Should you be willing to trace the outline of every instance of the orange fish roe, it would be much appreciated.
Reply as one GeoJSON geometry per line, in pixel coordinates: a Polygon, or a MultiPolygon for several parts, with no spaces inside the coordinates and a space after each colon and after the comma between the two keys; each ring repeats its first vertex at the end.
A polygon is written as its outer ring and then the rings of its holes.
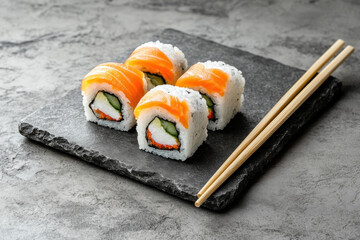
{"type": "Polygon", "coordinates": [[[215,117],[214,111],[213,111],[210,109],[208,109],[209,113],[208,115],[208,119],[211,120],[215,117]]]}
{"type": "Polygon", "coordinates": [[[229,79],[229,75],[226,73],[218,69],[206,69],[204,65],[199,63],[194,65],[177,80],[176,86],[183,87],[193,88],[194,87],[202,87],[206,90],[208,94],[217,93],[221,96],[224,96],[227,83],[229,79]]]}
{"type": "Polygon", "coordinates": [[[121,115],[119,119],[112,118],[111,116],[110,116],[106,114],[100,110],[98,109],[94,109],[94,111],[97,115],[97,117],[101,119],[105,119],[111,121],[118,121],[122,120],[122,119],[121,115]]]}
{"type": "Polygon", "coordinates": [[[135,50],[126,61],[125,64],[129,66],[132,66],[144,72],[148,72],[152,74],[159,74],[165,79],[168,84],[174,84],[174,67],[170,59],[162,51],[155,47],[142,47],[135,50]]]}
{"type": "Polygon", "coordinates": [[[133,108],[135,108],[137,104],[145,93],[144,79],[144,74],[140,71],[130,66],[118,63],[105,63],[99,65],[89,72],[84,78],[81,86],[81,90],[85,92],[89,86],[95,83],[99,84],[104,83],[111,85],[114,90],[123,92],[125,96],[129,99],[129,105],[133,108]]]}
{"type": "Polygon", "coordinates": [[[178,144],[174,145],[166,145],[158,143],[152,138],[152,135],[150,131],[148,129],[147,131],[147,137],[150,142],[150,145],[154,146],[160,149],[168,150],[172,150],[174,149],[178,150],[180,146],[180,144],[178,140],[176,140],[178,144]]]}
{"type": "Polygon", "coordinates": [[[183,126],[187,129],[189,124],[189,107],[186,101],[181,101],[177,98],[162,91],[159,90],[155,91],[151,91],[146,94],[141,100],[137,106],[134,111],[135,118],[138,119],[140,112],[145,109],[152,108],[161,108],[165,110],[178,119],[183,126]]]}

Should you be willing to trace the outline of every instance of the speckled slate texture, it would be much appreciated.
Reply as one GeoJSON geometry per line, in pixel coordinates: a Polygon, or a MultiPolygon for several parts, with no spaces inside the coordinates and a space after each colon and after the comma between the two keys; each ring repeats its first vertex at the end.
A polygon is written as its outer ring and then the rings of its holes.
{"type": "MultiPolygon", "coordinates": [[[[180,162],[163,158],[138,150],[135,129],[128,132],[120,132],[93,124],[86,121],[83,113],[80,90],[76,89],[69,92],[65,97],[53,102],[22,120],[19,126],[20,133],[29,138],[49,146],[79,157],[84,160],[119,174],[124,175],[186,200],[195,201],[197,192],[227,157],[255,126],[267,112],[301,75],[303,71],[241,50],[228,47],[171,29],[167,29],[151,38],[175,45],[182,49],[188,60],[189,66],[199,61],[204,61],[208,59],[224,61],[241,69],[246,80],[244,106],[241,113],[237,115],[223,131],[209,132],[209,136],[205,144],[200,147],[193,157],[184,162],[180,162]]],[[[255,178],[259,176],[276,157],[276,155],[295,134],[320,111],[330,104],[340,93],[341,83],[331,76],[325,83],[243,166],[203,205],[209,209],[220,210],[229,207],[234,200],[244,191],[255,178]]],[[[128,49],[118,61],[123,61],[133,49],[128,49]]]]}

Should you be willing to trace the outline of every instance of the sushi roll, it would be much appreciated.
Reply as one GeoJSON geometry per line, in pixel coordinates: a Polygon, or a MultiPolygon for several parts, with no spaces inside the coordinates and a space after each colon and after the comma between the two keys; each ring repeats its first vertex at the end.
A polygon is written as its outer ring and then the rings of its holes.
{"type": "Polygon", "coordinates": [[[240,110],[244,99],[243,95],[245,80],[242,75],[241,71],[232,66],[220,61],[209,61],[205,62],[200,62],[194,65],[178,79],[176,86],[190,88],[194,90],[199,91],[201,95],[206,101],[208,109],[208,118],[209,120],[208,129],[213,130],[222,130],[240,110]]]}
{"type": "Polygon", "coordinates": [[[186,71],[187,67],[187,61],[182,51],[176,47],[175,47],[170,44],[165,44],[157,41],[155,42],[149,42],[141,45],[134,50],[134,51],[126,61],[125,64],[136,68],[144,73],[146,77],[148,84],[148,90],[158,85],[166,84],[175,85],[176,80],[186,71]]]}
{"type": "Polygon", "coordinates": [[[207,116],[208,111],[205,101],[198,92],[190,89],[181,88],[170,85],[163,85],[155,87],[151,90],[141,99],[134,112],[137,122],[137,128],[139,148],[148,152],[154,153],[164,157],[183,161],[192,156],[197,149],[207,138],[207,125],[208,121],[207,116]]]}
{"type": "Polygon", "coordinates": [[[123,131],[129,131],[136,123],[133,113],[136,106],[147,90],[146,82],[144,74],[140,71],[132,67],[119,63],[105,63],[99,65],[93,69],[86,75],[82,81],[81,89],[83,97],[83,103],[86,119],[97,124],[123,131]]]}

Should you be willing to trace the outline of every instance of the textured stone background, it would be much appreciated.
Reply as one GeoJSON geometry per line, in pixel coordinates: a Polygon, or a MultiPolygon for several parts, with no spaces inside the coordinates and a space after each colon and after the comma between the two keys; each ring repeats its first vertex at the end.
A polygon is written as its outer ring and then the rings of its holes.
{"type": "Polygon", "coordinates": [[[81,78],[96,64],[115,59],[119,49],[129,46],[135,46],[160,29],[171,27],[231,46],[240,48],[287,64],[306,69],[335,39],[340,38],[360,49],[360,6],[358,1],[279,1],[275,0],[263,1],[152,1],[21,1],[1,0],[0,5],[0,130],[0,238],[11,239],[113,238],[132,239],[143,238],[202,239],[206,238],[249,239],[259,238],[272,239],[360,239],[360,163],[360,85],[359,80],[360,52],[356,52],[334,75],[343,81],[343,96],[333,107],[324,113],[290,144],[273,167],[266,173],[230,211],[223,213],[215,213],[202,209],[196,209],[191,204],[123,177],[118,176],[28,140],[19,134],[17,128],[18,120],[42,106],[48,101],[64,95],[68,91],[79,85],[81,78]]]}

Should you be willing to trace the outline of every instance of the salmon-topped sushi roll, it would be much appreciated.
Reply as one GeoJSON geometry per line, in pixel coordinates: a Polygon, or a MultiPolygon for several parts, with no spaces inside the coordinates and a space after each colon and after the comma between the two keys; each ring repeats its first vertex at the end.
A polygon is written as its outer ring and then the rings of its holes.
{"type": "Polygon", "coordinates": [[[124,131],[127,131],[133,127],[136,122],[133,113],[136,106],[147,90],[146,82],[144,73],[130,66],[119,63],[105,63],[99,65],[93,69],[86,75],[82,81],[81,89],[83,97],[83,102],[86,119],[89,121],[94,122],[100,125],[124,131]]]}
{"type": "Polygon", "coordinates": [[[138,143],[140,149],[168,158],[180,160],[185,160],[192,155],[207,137],[207,107],[205,101],[198,92],[190,89],[181,88],[169,85],[156,86],[151,90],[141,99],[134,112],[137,122],[138,143]]]}
{"type": "Polygon", "coordinates": [[[125,64],[129,66],[133,66],[144,73],[148,83],[148,90],[158,85],[166,84],[175,85],[177,79],[186,71],[187,67],[187,61],[182,51],[176,47],[175,47],[170,44],[165,44],[157,41],[155,42],[149,42],[141,45],[134,50],[134,51],[126,61],[125,64]]]}
{"type": "Polygon", "coordinates": [[[202,96],[206,101],[208,109],[208,116],[209,122],[208,129],[213,130],[222,130],[240,110],[242,105],[245,80],[242,75],[241,71],[240,71],[234,67],[219,61],[219,62],[208,61],[206,62],[200,62],[194,65],[178,79],[176,86],[194,89],[194,90],[199,91],[202,96]]]}

